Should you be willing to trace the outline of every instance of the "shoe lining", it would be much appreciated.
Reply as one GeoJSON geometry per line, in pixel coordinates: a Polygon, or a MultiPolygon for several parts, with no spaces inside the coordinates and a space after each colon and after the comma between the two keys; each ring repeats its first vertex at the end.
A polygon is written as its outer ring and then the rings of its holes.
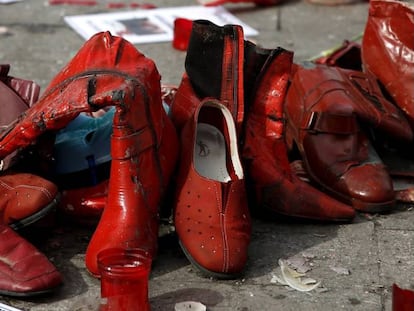
{"type": "Polygon", "coordinates": [[[226,145],[224,136],[218,128],[206,123],[197,123],[196,142],[194,148],[194,163],[196,171],[201,175],[208,178],[222,182],[227,182],[231,180],[231,177],[226,166],[226,145]]]}

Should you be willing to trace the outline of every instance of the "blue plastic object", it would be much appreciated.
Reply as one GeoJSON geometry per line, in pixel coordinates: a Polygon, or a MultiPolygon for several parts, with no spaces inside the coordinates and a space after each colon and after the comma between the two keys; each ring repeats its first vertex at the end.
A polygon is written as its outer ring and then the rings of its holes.
{"type": "Polygon", "coordinates": [[[112,133],[112,128],[113,118],[115,111],[115,107],[111,107],[105,114],[99,117],[90,116],[83,113],[73,120],[63,129],[58,132],[56,136],[54,148],[55,166],[55,174],[64,174],[73,173],[88,169],[93,171],[95,167],[111,160],[110,149],[110,140],[112,133]]]}

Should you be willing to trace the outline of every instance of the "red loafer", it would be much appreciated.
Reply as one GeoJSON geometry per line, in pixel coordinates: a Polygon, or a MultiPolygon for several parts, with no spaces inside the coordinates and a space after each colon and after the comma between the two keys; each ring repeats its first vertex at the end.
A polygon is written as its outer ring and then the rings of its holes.
{"type": "Polygon", "coordinates": [[[1,214],[0,223],[11,226],[14,229],[19,229],[35,222],[49,213],[55,208],[59,200],[58,188],[55,184],[41,177],[35,175],[23,173],[11,173],[0,176],[0,208],[1,214]]]}
{"type": "Polygon", "coordinates": [[[35,247],[12,230],[9,226],[1,224],[0,227],[0,294],[9,296],[26,297],[48,293],[56,289],[62,282],[62,276],[44,254],[40,253],[35,247]]]}
{"type": "Polygon", "coordinates": [[[391,209],[394,202],[394,194],[391,179],[385,167],[373,149],[366,134],[362,129],[363,124],[376,130],[385,132],[398,139],[410,141],[412,137],[412,132],[405,118],[399,109],[384,99],[376,83],[361,72],[347,70],[339,68],[320,65],[310,65],[309,68],[298,66],[286,96],[285,109],[288,121],[287,136],[289,150],[293,150],[294,146],[298,148],[303,159],[306,169],[314,182],[321,186],[330,194],[359,210],[367,212],[379,212],[391,209]]]}
{"type": "Polygon", "coordinates": [[[404,111],[408,118],[412,128],[414,128],[414,42],[412,34],[412,29],[414,29],[414,8],[410,3],[406,3],[402,1],[394,1],[372,0],[370,4],[368,17],[362,41],[361,52],[363,66],[365,71],[373,75],[380,80],[385,89],[394,100],[396,104],[404,111]]]}
{"type": "Polygon", "coordinates": [[[350,221],[356,216],[353,208],[332,198],[303,181],[292,172],[285,141],[285,124],[283,104],[291,71],[293,53],[280,48],[275,50],[261,51],[259,55],[267,55],[262,64],[261,72],[257,81],[253,100],[246,118],[245,139],[243,150],[243,159],[248,177],[255,193],[255,204],[275,213],[292,217],[325,221],[350,221]]]}
{"type": "Polygon", "coordinates": [[[192,264],[205,275],[217,278],[233,278],[238,276],[244,269],[247,259],[251,230],[251,222],[247,202],[243,170],[238,154],[237,137],[233,118],[229,110],[217,100],[211,99],[205,99],[196,109],[192,118],[184,125],[181,135],[181,155],[177,179],[176,198],[174,213],[175,225],[182,249],[192,264]]]}

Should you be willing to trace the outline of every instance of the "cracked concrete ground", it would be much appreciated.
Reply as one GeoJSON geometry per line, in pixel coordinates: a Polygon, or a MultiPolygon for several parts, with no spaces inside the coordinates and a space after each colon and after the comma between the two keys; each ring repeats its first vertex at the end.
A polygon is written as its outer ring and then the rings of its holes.
{"type": "MultiPolygon", "coordinates": [[[[342,310],[370,311],[391,310],[391,287],[394,282],[404,288],[414,288],[414,213],[410,206],[399,206],[394,212],[384,215],[370,215],[360,214],[351,224],[329,224],[307,223],[289,220],[254,217],[253,232],[249,261],[244,276],[235,280],[220,281],[204,278],[194,271],[178,246],[174,233],[161,237],[159,243],[159,252],[150,277],[150,301],[153,310],[174,310],[175,303],[187,300],[201,301],[210,310],[284,310],[317,310],[321,311],[342,310]],[[322,282],[318,289],[308,293],[299,292],[271,281],[279,272],[278,261],[279,257],[308,265],[307,276],[322,282]]],[[[106,1],[99,1],[98,5],[89,7],[64,5],[49,6],[45,0],[25,0],[18,3],[0,6],[0,26],[7,28],[7,33],[0,34],[0,62],[11,64],[11,75],[34,80],[44,89],[57,72],[67,63],[85,41],[63,22],[63,16],[118,11],[106,7],[106,1]]],[[[257,8],[251,5],[229,5],[228,9],[241,20],[259,31],[259,35],[250,39],[266,48],[282,47],[294,51],[296,61],[305,60],[363,32],[367,16],[368,3],[361,2],[346,6],[331,7],[312,5],[304,1],[286,0],[282,5],[266,8],[257,8]]],[[[84,264],[85,251],[94,227],[78,226],[59,220],[53,228],[37,228],[37,235],[32,235],[29,231],[25,236],[47,255],[56,265],[64,277],[64,283],[61,289],[53,295],[32,299],[22,300],[0,297],[0,301],[23,310],[98,310],[100,282],[88,274],[84,264]]],[[[171,42],[136,45],[139,50],[154,60],[162,76],[162,84],[179,84],[184,68],[185,53],[172,48],[171,42]]],[[[157,7],[196,5],[196,1],[174,0],[152,0],[157,7]]]]}

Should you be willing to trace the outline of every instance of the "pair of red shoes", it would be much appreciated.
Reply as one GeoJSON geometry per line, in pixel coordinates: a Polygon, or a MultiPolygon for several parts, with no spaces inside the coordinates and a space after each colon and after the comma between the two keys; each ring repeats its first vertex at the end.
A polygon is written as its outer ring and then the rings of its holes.
{"type": "MultiPolygon", "coordinates": [[[[314,62],[330,66],[310,65],[298,66],[287,96],[286,111],[288,118],[288,128],[289,146],[295,144],[299,150],[310,178],[334,196],[362,211],[369,212],[378,212],[392,210],[396,197],[400,200],[407,195],[393,187],[394,172],[392,167],[383,164],[381,157],[385,155],[385,160],[397,150],[399,159],[410,153],[408,146],[413,143],[413,99],[414,94],[413,81],[413,44],[405,29],[414,28],[412,20],[414,13],[413,8],[398,1],[376,1],[370,3],[369,15],[361,44],[345,42],[343,46],[328,56],[314,62]],[[374,148],[378,148],[380,155],[376,154],[374,148]]],[[[408,176],[410,172],[405,171],[403,175],[408,176]]]]}
{"type": "MultiPolygon", "coordinates": [[[[29,242],[14,231],[27,226],[39,220],[54,209],[58,200],[58,190],[55,184],[39,176],[29,173],[13,172],[20,159],[20,153],[16,151],[9,154],[1,159],[0,193],[0,294],[5,295],[26,297],[50,292],[62,283],[62,277],[53,264],[29,242]]],[[[0,123],[0,135],[5,135],[9,127],[15,122],[17,117],[35,103],[38,98],[40,87],[32,81],[13,77],[9,75],[10,65],[0,65],[0,100],[1,104],[0,123]]]]}

